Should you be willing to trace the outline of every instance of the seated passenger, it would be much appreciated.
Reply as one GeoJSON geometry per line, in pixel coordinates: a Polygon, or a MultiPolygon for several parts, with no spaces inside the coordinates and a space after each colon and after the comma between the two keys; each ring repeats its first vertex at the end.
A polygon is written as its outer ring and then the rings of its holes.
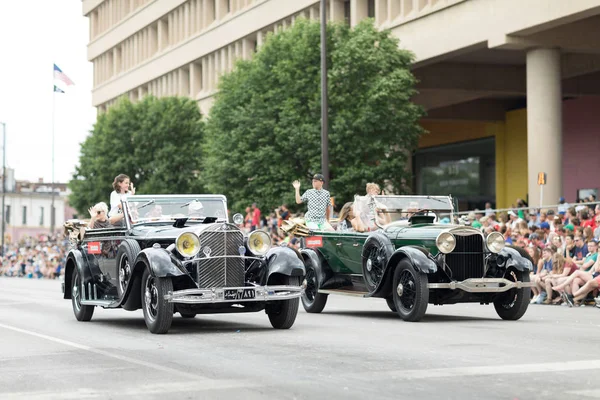
{"type": "Polygon", "coordinates": [[[94,229],[112,228],[122,226],[123,214],[117,214],[107,219],[108,207],[106,203],[100,202],[95,205],[88,210],[90,214],[91,218],[87,228],[94,229]]]}
{"type": "Polygon", "coordinates": [[[353,202],[347,202],[340,211],[339,217],[339,221],[337,227],[337,231],[344,232],[363,232],[367,230],[360,219],[355,217],[353,209],[353,202]]]}
{"type": "Polygon", "coordinates": [[[385,225],[391,223],[391,216],[387,213],[383,211],[387,210],[387,206],[376,199],[375,200],[375,196],[379,196],[381,194],[381,190],[378,184],[374,183],[367,183],[366,188],[366,195],[370,198],[371,204],[371,213],[369,216],[370,219],[377,218],[377,225],[385,225]]]}

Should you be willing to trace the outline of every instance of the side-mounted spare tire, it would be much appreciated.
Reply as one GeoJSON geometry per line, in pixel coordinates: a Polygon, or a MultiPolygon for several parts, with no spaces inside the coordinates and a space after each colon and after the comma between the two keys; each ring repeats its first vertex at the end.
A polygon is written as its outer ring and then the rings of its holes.
{"type": "Polygon", "coordinates": [[[133,264],[138,254],[140,253],[141,249],[137,241],[129,239],[121,242],[118,248],[116,260],[117,260],[118,276],[117,290],[120,299],[123,296],[132,277],[133,269],[133,264]]]}
{"type": "Polygon", "coordinates": [[[384,272],[388,262],[393,254],[393,247],[388,238],[377,234],[367,238],[363,247],[362,254],[362,265],[364,281],[369,293],[374,292],[383,278],[384,272]]]}

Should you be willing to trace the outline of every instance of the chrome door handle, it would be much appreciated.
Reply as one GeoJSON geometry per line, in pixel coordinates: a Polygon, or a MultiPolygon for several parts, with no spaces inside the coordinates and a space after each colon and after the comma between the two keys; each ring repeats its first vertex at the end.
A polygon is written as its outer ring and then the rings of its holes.
{"type": "Polygon", "coordinates": [[[355,243],[354,242],[353,247],[358,247],[361,245],[359,243],[355,243]]]}

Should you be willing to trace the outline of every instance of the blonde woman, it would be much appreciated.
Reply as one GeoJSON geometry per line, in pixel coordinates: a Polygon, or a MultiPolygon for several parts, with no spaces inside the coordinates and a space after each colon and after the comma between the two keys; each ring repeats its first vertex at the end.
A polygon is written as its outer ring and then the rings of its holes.
{"type": "Polygon", "coordinates": [[[553,287],[562,283],[568,279],[568,276],[577,270],[577,266],[572,261],[568,261],[559,251],[553,255],[553,264],[552,271],[549,276],[545,280],[545,288],[547,295],[547,297],[543,304],[559,304],[562,300],[560,295],[554,300],[552,300],[553,291],[553,287]]]}

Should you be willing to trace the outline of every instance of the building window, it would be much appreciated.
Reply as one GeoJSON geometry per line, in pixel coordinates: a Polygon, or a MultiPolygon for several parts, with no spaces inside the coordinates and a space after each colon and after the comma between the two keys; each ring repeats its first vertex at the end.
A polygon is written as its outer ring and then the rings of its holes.
{"type": "Polygon", "coordinates": [[[22,225],[27,225],[27,206],[23,206],[22,209],[22,225]]]}
{"type": "Polygon", "coordinates": [[[368,0],[368,18],[374,18],[375,16],[375,0],[368,0]]]}
{"type": "Polygon", "coordinates": [[[40,207],[40,217],[39,224],[40,226],[44,226],[44,207],[40,207]]]}
{"type": "Polygon", "coordinates": [[[10,224],[11,206],[9,205],[6,206],[5,214],[5,218],[6,224],[10,224]]]}

